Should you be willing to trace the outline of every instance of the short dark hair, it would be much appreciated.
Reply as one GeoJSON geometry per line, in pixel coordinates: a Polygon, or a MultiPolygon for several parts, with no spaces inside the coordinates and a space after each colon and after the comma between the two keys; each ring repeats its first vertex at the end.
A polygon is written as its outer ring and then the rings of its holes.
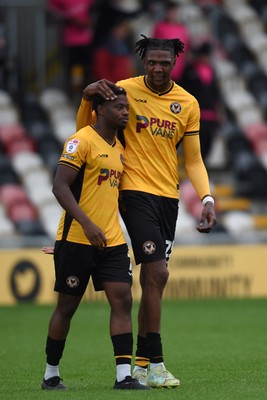
{"type": "Polygon", "coordinates": [[[179,39],[178,38],[174,39],[166,39],[148,38],[144,35],[140,35],[144,38],[142,39],[141,39],[135,43],[135,52],[139,54],[139,55],[142,60],[145,58],[146,54],[147,51],[152,49],[155,50],[164,50],[169,51],[176,57],[178,57],[184,50],[184,43],[179,39]]]}
{"type": "MultiPolygon", "coordinates": [[[[110,100],[106,100],[105,98],[98,94],[95,94],[92,99],[92,110],[95,110],[97,113],[97,108],[100,104],[101,105],[110,100]]],[[[109,85],[109,86],[113,91],[115,95],[125,95],[126,97],[126,91],[122,88],[120,88],[115,85],[109,85]]]]}

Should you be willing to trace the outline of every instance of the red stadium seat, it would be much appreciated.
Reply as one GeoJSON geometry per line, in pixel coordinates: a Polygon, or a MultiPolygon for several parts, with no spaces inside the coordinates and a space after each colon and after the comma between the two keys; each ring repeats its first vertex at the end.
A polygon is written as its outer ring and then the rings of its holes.
{"type": "Polygon", "coordinates": [[[38,219],[38,214],[36,209],[31,203],[27,201],[23,203],[18,203],[13,206],[9,211],[8,214],[10,219],[15,223],[17,223],[23,221],[34,221],[38,219]]]}
{"type": "Polygon", "coordinates": [[[27,195],[24,189],[21,185],[17,184],[5,184],[0,187],[0,200],[4,206],[7,210],[11,209],[15,204],[19,204],[24,203],[28,201],[27,195]]]}
{"type": "Polygon", "coordinates": [[[10,125],[2,125],[0,128],[0,141],[5,145],[3,146],[8,146],[12,143],[18,140],[20,140],[26,137],[26,133],[25,129],[22,125],[18,124],[12,124],[10,125]]]}
{"type": "Polygon", "coordinates": [[[25,137],[26,138],[21,138],[9,144],[6,150],[6,151],[10,157],[11,157],[18,153],[27,151],[31,152],[35,152],[36,148],[35,143],[31,138],[25,137]]]}
{"type": "Polygon", "coordinates": [[[245,135],[251,143],[255,153],[259,155],[265,152],[267,148],[267,124],[264,122],[256,124],[252,124],[244,128],[245,135]]]}

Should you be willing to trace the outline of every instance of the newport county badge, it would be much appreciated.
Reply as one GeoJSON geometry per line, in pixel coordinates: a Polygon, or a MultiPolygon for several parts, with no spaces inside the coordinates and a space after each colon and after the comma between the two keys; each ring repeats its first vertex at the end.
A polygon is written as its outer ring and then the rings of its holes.
{"type": "Polygon", "coordinates": [[[156,246],[154,242],[150,241],[145,241],[147,242],[143,243],[143,249],[144,253],[150,255],[154,253],[156,249],[156,246]]]}
{"type": "Polygon", "coordinates": [[[66,279],[66,283],[69,288],[75,288],[79,286],[80,282],[78,277],[74,276],[70,276],[66,279]]]}
{"type": "Polygon", "coordinates": [[[181,105],[177,102],[173,102],[170,106],[170,110],[174,113],[176,114],[180,113],[181,109],[181,105]]]}

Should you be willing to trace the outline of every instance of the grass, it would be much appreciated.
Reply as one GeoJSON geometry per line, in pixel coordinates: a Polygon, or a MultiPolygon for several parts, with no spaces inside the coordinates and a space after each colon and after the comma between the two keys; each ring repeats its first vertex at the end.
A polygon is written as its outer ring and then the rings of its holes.
{"type": "MultiPolygon", "coordinates": [[[[61,364],[61,375],[69,388],[68,392],[47,392],[39,389],[45,366],[45,358],[44,349],[48,323],[53,307],[22,304],[17,306],[0,308],[0,400],[67,399],[76,400],[91,399],[95,400],[132,399],[142,399],[217,400],[262,400],[267,398],[267,348],[266,344],[267,320],[266,316],[267,299],[254,300],[212,300],[164,301],[162,321],[162,329],[166,366],[172,372],[182,381],[180,389],[154,390],[142,392],[122,392],[112,390],[115,377],[115,365],[108,330],[109,309],[106,303],[82,303],[73,320],[64,355],[61,364]]],[[[137,306],[135,303],[133,312],[134,328],[134,335],[136,335],[136,324],[137,306]]]]}

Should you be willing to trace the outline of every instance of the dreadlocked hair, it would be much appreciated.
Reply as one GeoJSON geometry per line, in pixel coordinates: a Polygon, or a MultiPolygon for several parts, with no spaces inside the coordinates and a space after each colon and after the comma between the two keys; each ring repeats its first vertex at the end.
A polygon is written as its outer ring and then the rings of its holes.
{"type": "Polygon", "coordinates": [[[157,50],[164,50],[172,52],[177,58],[184,50],[184,43],[179,39],[165,39],[147,38],[145,35],[141,34],[141,36],[145,39],[141,39],[135,43],[135,53],[138,53],[142,61],[144,59],[147,51],[148,50],[152,49],[157,50]]]}

